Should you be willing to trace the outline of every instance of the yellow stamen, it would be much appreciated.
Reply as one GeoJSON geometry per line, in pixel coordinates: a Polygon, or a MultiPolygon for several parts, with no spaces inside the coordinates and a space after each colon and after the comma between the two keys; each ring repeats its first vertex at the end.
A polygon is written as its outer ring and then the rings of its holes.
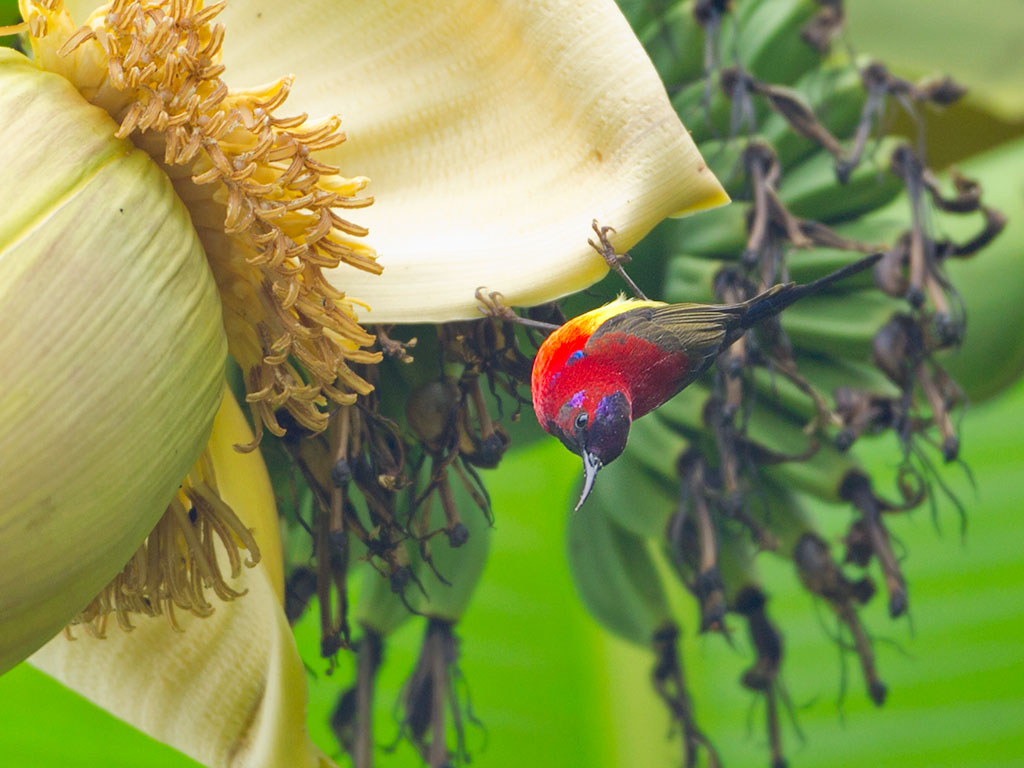
{"type": "Polygon", "coordinates": [[[373,198],[359,195],[369,181],[364,177],[342,177],[338,168],[318,161],[314,155],[346,140],[335,115],[310,125],[304,116],[275,117],[291,88],[290,77],[245,92],[228,90],[219,61],[224,28],[212,22],[224,3],[205,6],[202,0],[117,0],[95,11],[85,26],[75,30],[60,0],[23,1],[33,51],[44,66],[58,68],[89,100],[107,110],[120,124],[118,135],[132,140],[162,164],[191,213],[221,292],[230,350],[245,372],[248,403],[258,417],[256,446],[264,426],[277,436],[285,433],[275,413],[283,408],[302,426],[314,432],[326,427],[326,398],[345,405],[372,389],[349,365],[379,362],[381,354],[364,350],[376,340],[358,325],[353,301],[328,283],[322,271],[344,264],[376,274],[382,272],[373,249],[360,240],[368,231],[340,216],[339,210],[369,206],[373,198]]]}
{"type": "MultiPolygon", "coordinates": [[[[219,497],[212,463],[205,451],[187,477],[156,527],[122,571],[70,624],[82,624],[89,635],[104,637],[110,615],[114,615],[120,627],[126,631],[134,629],[132,615],[156,616],[165,615],[174,628],[179,629],[174,614],[175,608],[201,616],[208,616],[215,610],[206,598],[206,591],[211,589],[220,600],[232,600],[244,594],[231,588],[218,568],[216,548],[223,548],[227,555],[231,578],[238,578],[243,562],[238,548],[243,548],[249,553],[244,564],[252,568],[260,559],[259,549],[251,533],[219,497]]],[[[69,626],[64,632],[72,637],[69,626]]]]}

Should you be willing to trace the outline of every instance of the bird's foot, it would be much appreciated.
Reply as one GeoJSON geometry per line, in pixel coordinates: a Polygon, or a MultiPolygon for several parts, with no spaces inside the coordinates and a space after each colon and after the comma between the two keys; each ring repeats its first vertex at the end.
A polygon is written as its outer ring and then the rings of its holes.
{"type": "Polygon", "coordinates": [[[600,226],[595,218],[592,222],[592,228],[598,238],[598,243],[588,238],[588,243],[603,258],[610,268],[616,272],[626,283],[637,298],[647,300],[646,296],[624,270],[623,265],[629,263],[631,259],[628,253],[617,253],[608,236],[608,232],[615,233],[615,229],[610,226],[600,226]]]}
{"type": "Polygon", "coordinates": [[[394,358],[404,363],[412,363],[414,359],[408,351],[416,346],[417,339],[413,338],[405,342],[399,340],[391,339],[384,327],[378,327],[376,333],[381,350],[385,356],[394,358]]]}
{"type": "Polygon", "coordinates": [[[478,308],[483,315],[505,322],[511,322],[534,328],[549,331],[555,330],[560,326],[533,320],[520,316],[510,307],[504,303],[504,298],[500,292],[496,291],[488,292],[486,288],[482,286],[475,291],[475,296],[479,304],[478,308]]]}

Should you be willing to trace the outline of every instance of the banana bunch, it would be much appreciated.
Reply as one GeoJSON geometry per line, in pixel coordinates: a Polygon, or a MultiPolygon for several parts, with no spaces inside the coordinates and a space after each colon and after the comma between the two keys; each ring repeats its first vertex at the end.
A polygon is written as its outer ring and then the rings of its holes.
{"type": "Polygon", "coordinates": [[[490,415],[493,400],[482,393],[479,380],[489,372],[474,355],[476,329],[452,325],[424,331],[416,365],[402,363],[406,348],[384,337],[395,353],[390,386],[381,389],[381,399],[336,411],[325,434],[285,440],[265,439],[272,462],[285,470],[276,483],[287,513],[289,488],[294,490],[287,539],[288,561],[298,563],[287,579],[286,602],[289,620],[295,621],[315,594],[319,606],[322,654],[333,672],[338,653],[348,648],[355,654],[355,679],[338,696],[330,727],[357,767],[372,765],[376,742],[373,717],[376,682],[390,636],[410,619],[426,623],[420,659],[410,674],[401,699],[400,735],[413,744],[429,765],[440,766],[468,760],[463,730],[470,715],[458,698],[458,641],[455,630],[482,572],[490,546],[492,511],[477,470],[493,467],[509,442],[502,425],[490,415]]]}
{"type": "MultiPolygon", "coordinates": [[[[949,80],[913,84],[895,77],[876,62],[821,54],[841,27],[841,4],[806,0],[691,0],[669,4],[621,3],[669,88],[674,105],[735,202],[726,207],[662,225],[632,256],[638,261],[668,253],[661,296],[665,301],[733,302],[778,282],[814,280],[873,251],[886,253],[876,268],[789,308],[776,323],[748,335],[722,354],[716,372],[634,424],[627,452],[604,470],[593,503],[569,522],[569,557],[579,594],[591,613],[614,634],[656,652],[655,680],[664,664],[664,638],[677,630],[665,591],[679,581],[695,596],[701,631],[730,632],[729,613],[746,623],[754,660],[740,683],[765,697],[772,765],[784,764],[778,717],[783,636],[767,614],[768,595],[754,568],[757,551],[768,550],[790,561],[801,583],[836,615],[844,646],[856,652],[870,700],[881,706],[887,694],[857,610],[877,593],[868,565],[876,562],[892,618],[905,614],[910,598],[882,515],[902,512],[931,499],[937,462],[956,460],[959,448],[954,414],[974,392],[991,393],[986,369],[992,366],[1003,384],[1018,376],[1023,361],[995,355],[956,380],[944,367],[965,336],[965,314],[985,325],[1006,311],[969,283],[962,294],[946,263],[975,256],[1010,265],[1013,249],[996,238],[1006,222],[977,182],[958,174],[941,180],[926,167],[920,150],[898,137],[879,136],[887,98],[909,107],[949,104],[963,92],[949,80]],[[802,494],[852,509],[842,565],[800,502],[802,494]],[[884,436],[900,444],[905,458],[894,478],[873,478],[860,468],[852,445],[884,436]]],[[[718,759],[694,721],[687,693],[665,699],[683,727],[687,765],[705,745],[711,765],[718,759]]],[[[952,274],[970,274],[965,261],[952,274]]]]}
{"type": "Polygon", "coordinates": [[[374,743],[373,716],[375,679],[383,659],[387,638],[409,619],[420,618],[426,625],[420,656],[404,687],[401,703],[400,734],[415,746],[428,766],[442,766],[469,760],[463,733],[467,716],[457,696],[458,664],[458,640],[454,628],[464,613],[486,562],[492,528],[470,490],[461,483],[452,483],[444,492],[448,497],[434,507],[428,519],[433,535],[430,550],[424,550],[424,538],[407,548],[410,564],[407,580],[398,581],[378,572],[371,559],[361,559],[356,567],[355,581],[360,585],[352,613],[361,633],[356,642],[356,678],[354,684],[341,694],[332,716],[332,729],[357,766],[371,766],[374,743]],[[463,513],[462,534],[455,540],[444,534],[448,521],[445,512],[450,503],[463,513]],[[456,739],[454,746],[449,744],[449,720],[456,739]]]}

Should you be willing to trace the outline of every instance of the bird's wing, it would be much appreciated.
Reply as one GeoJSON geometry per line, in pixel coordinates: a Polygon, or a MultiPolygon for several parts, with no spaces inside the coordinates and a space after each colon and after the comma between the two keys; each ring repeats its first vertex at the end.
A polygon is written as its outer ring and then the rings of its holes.
{"type": "Polygon", "coordinates": [[[689,358],[703,357],[703,353],[717,350],[721,345],[728,331],[738,326],[746,310],[746,305],[671,304],[658,306],[635,308],[608,319],[595,330],[591,337],[593,341],[606,334],[620,332],[636,335],[657,344],[667,352],[685,352],[689,358]]]}
{"type": "Polygon", "coordinates": [[[605,334],[624,333],[637,336],[658,345],[667,354],[682,352],[688,361],[688,373],[681,387],[695,378],[711,364],[732,331],[741,325],[743,316],[747,310],[747,305],[672,304],[650,307],[639,307],[622,313],[607,320],[592,334],[587,346],[596,345],[605,334]]]}
{"type": "Polygon", "coordinates": [[[748,308],[747,303],[728,305],[684,304],[673,304],[658,308],[652,314],[651,322],[675,336],[685,349],[700,350],[719,350],[728,333],[741,325],[748,308]]]}

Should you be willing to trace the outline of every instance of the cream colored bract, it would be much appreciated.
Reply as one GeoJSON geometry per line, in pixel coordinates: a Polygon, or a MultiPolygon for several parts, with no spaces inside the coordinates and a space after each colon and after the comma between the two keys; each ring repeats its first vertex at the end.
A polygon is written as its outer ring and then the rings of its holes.
{"type": "Polygon", "coordinates": [[[360,213],[385,271],[379,278],[342,269],[331,274],[331,282],[370,305],[370,322],[422,322],[478,317],[473,291],[481,285],[502,292],[511,305],[537,304],[581,289],[601,278],[608,268],[587,244],[592,219],[617,228],[616,246],[628,249],[666,216],[717,206],[728,200],[676,115],[648,57],[613,2],[378,2],[345,2],[344,21],[333,26],[324,22],[338,5],[331,0],[295,3],[283,19],[272,0],[228,4],[222,19],[232,32],[225,40],[224,55],[229,83],[242,73],[261,82],[287,71],[297,75],[290,108],[316,115],[328,107],[341,112],[349,141],[326,154],[329,161],[369,176],[376,205],[360,213]],[[302,46],[278,46],[279,40],[301,38],[302,46]]]}

